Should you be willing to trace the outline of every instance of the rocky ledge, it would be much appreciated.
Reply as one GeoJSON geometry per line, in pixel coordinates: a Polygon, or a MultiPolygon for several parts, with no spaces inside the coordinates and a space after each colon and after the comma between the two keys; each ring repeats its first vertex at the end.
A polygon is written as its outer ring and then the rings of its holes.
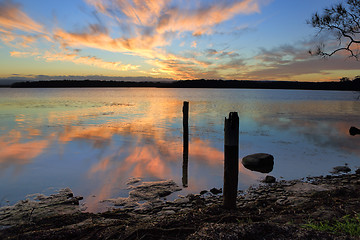
{"type": "MultiPolygon", "coordinates": [[[[324,239],[359,239],[345,234],[335,235],[331,233],[310,230],[303,227],[308,221],[332,221],[340,219],[344,216],[353,216],[360,210],[360,174],[345,174],[343,175],[332,175],[289,181],[282,181],[261,185],[255,188],[250,188],[243,192],[239,190],[236,210],[226,210],[222,208],[222,195],[208,192],[201,194],[192,194],[173,201],[157,201],[150,204],[146,207],[128,207],[97,214],[80,212],[76,210],[66,211],[58,211],[64,206],[70,207],[78,206],[78,199],[66,189],[63,204],[40,204],[41,208],[50,209],[54,207],[53,214],[36,215],[37,209],[32,202],[31,207],[25,207],[27,214],[19,214],[15,217],[9,215],[10,207],[0,208],[0,224],[3,228],[0,232],[0,239],[163,239],[324,239]]],[[[48,197],[42,196],[42,202],[48,197]]]]}

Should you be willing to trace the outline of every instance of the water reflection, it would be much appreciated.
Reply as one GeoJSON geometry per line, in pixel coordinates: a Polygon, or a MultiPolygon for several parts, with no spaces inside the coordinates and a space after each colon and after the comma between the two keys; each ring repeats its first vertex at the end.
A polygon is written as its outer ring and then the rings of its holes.
{"type": "Polygon", "coordinates": [[[184,101],[182,110],[183,114],[183,157],[182,176],[182,181],[183,187],[188,187],[188,165],[189,145],[189,128],[188,124],[189,106],[189,102],[184,101]]]}
{"type": "Polygon", "coordinates": [[[32,136],[36,136],[40,132],[37,130],[28,130],[29,134],[24,136],[20,131],[12,130],[6,135],[0,137],[0,171],[3,171],[9,168],[14,167],[14,171],[15,175],[20,174],[20,171],[24,165],[30,164],[32,160],[41,154],[49,145],[49,140],[34,140],[25,142],[21,142],[28,139],[32,139],[32,136]]]}
{"type": "MultiPolygon", "coordinates": [[[[349,134],[349,128],[350,126],[348,122],[340,121],[336,118],[330,115],[319,115],[317,111],[312,115],[308,115],[303,118],[303,116],[299,117],[293,116],[278,115],[268,116],[257,116],[254,120],[260,125],[264,127],[267,126],[277,132],[284,132],[286,131],[301,137],[306,138],[306,142],[325,149],[336,150],[340,152],[351,153],[360,157],[359,141],[353,138],[349,134]]],[[[298,107],[303,107],[300,105],[293,105],[294,111],[298,111],[298,107]]],[[[349,120],[349,116],[344,115],[343,118],[349,120]]],[[[321,111],[323,109],[317,109],[321,111]]]]}
{"type": "MultiPolygon", "coordinates": [[[[100,200],[127,195],[126,182],[129,177],[140,177],[148,180],[173,179],[180,185],[189,186],[179,194],[194,193],[214,187],[222,187],[223,175],[223,121],[230,111],[238,111],[240,118],[240,157],[259,152],[267,152],[273,154],[276,160],[272,174],[277,177],[296,178],[312,174],[320,175],[343,161],[354,164],[360,155],[360,143],[348,134],[349,127],[360,122],[356,112],[360,109],[359,104],[351,101],[313,101],[293,100],[280,94],[288,94],[287,90],[276,94],[260,91],[204,90],[128,89],[117,89],[99,90],[95,89],[86,91],[72,90],[53,90],[40,101],[36,92],[24,101],[8,102],[4,106],[0,96],[0,115],[1,119],[0,140],[0,192],[12,201],[11,195],[14,190],[25,191],[20,198],[29,193],[39,192],[48,187],[70,187],[76,193],[84,196],[90,211],[96,211],[100,200]],[[188,161],[184,158],[184,147],[182,127],[182,107],[184,99],[191,101],[188,161]],[[15,175],[9,172],[14,169],[15,175]]],[[[239,170],[239,188],[243,189],[257,182],[264,175],[245,169],[240,163],[239,170]]],[[[304,99],[310,98],[305,94],[304,99]]]]}

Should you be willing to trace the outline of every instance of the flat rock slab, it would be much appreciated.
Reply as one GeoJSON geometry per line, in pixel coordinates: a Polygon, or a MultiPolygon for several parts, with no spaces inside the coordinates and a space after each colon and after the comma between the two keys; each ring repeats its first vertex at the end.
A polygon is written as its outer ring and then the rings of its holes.
{"type": "Polygon", "coordinates": [[[333,189],[328,185],[324,184],[316,185],[309,183],[300,182],[293,185],[294,186],[285,187],[285,188],[287,191],[296,193],[300,194],[316,192],[327,191],[333,189]]]}
{"type": "Polygon", "coordinates": [[[123,206],[127,208],[133,208],[141,206],[138,202],[145,201],[156,204],[160,199],[169,195],[174,192],[182,190],[173,180],[168,180],[149,182],[142,182],[140,180],[135,182],[129,180],[129,189],[131,189],[127,198],[121,197],[120,198],[103,200],[102,202],[109,202],[117,206],[123,206]]]}
{"type": "Polygon", "coordinates": [[[176,191],[180,191],[182,189],[172,180],[164,180],[166,181],[145,182],[144,181],[141,185],[134,186],[132,191],[130,191],[129,196],[131,198],[142,200],[150,200],[158,198],[165,197],[176,191]]]}
{"type": "Polygon", "coordinates": [[[80,212],[79,204],[79,200],[84,199],[81,197],[74,197],[72,191],[68,188],[62,189],[56,194],[48,196],[41,194],[35,194],[31,195],[32,199],[21,200],[12,206],[6,206],[0,208],[0,226],[9,226],[30,223],[31,221],[48,217],[78,213],[80,212]]]}
{"type": "Polygon", "coordinates": [[[337,174],[342,173],[346,173],[351,172],[351,169],[349,167],[345,166],[336,166],[338,167],[334,167],[332,171],[329,173],[337,174]]]}

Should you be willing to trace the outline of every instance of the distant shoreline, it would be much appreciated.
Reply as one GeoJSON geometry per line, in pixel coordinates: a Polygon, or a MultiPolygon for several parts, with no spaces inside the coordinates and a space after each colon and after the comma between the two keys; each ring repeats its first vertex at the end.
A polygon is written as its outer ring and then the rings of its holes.
{"type": "MultiPolygon", "coordinates": [[[[120,81],[85,80],[62,80],[38,81],[16,82],[7,87],[16,88],[116,88],[137,87],[160,88],[226,88],[249,89],[286,89],[309,90],[329,90],[352,91],[360,91],[360,81],[334,82],[308,82],[286,81],[260,81],[238,80],[205,80],[190,80],[167,82],[142,82],[120,81]]],[[[6,87],[2,85],[1,87],[6,87]]]]}

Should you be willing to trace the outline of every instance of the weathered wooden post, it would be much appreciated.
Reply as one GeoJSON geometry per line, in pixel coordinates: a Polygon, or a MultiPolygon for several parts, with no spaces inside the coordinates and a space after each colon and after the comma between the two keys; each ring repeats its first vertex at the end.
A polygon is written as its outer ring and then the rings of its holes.
{"type": "Polygon", "coordinates": [[[183,169],[183,175],[182,179],[183,187],[188,187],[188,162],[189,142],[188,137],[189,133],[188,122],[189,102],[185,101],[184,100],[183,106],[183,110],[182,108],[183,114],[183,166],[182,171],[183,169]]]}
{"type": "Polygon", "coordinates": [[[238,161],[239,151],[239,118],[237,112],[230,112],[229,119],[225,118],[224,144],[224,176],[223,199],[223,204],[224,208],[229,209],[236,209],[236,203],[238,183],[238,173],[239,165],[238,161]]]}

